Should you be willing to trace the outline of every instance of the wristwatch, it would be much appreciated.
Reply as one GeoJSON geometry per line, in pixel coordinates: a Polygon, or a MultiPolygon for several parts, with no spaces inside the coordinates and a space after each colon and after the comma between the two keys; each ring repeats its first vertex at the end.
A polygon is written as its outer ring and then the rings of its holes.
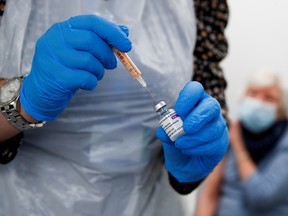
{"type": "Polygon", "coordinates": [[[20,91],[23,79],[23,77],[18,77],[6,80],[4,84],[1,88],[0,86],[0,106],[1,112],[3,115],[8,121],[10,123],[15,127],[20,130],[26,130],[26,129],[42,127],[45,123],[46,122],[40,121],[35,123],[31,123],[25,120],[20,114],[18,108],[18,100],[20,95],[20,91]]]}

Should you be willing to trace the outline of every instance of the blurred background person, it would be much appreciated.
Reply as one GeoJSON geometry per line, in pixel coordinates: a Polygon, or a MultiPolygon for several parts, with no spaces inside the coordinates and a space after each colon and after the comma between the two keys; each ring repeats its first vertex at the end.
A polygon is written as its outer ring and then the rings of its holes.
{"type": "Polygon", "coordinates": [[[197,216],[219,215],[224,216],[238,215],[244,216],[253,215],[288,215],[288,199],[286,195],[288,192],[288,169],[285,167],[288,162],[287,102],[286,91],[281,81],[282,77],[270,71],[260,71],[253,74],[250,78],[244,96],[241,100],[238,107],[238,120],[232,123],[230,129],[230,143],[231,147],[227,154],[226,160],[222,162],[206,180],[200,193],[196,213],[197,216]]]}

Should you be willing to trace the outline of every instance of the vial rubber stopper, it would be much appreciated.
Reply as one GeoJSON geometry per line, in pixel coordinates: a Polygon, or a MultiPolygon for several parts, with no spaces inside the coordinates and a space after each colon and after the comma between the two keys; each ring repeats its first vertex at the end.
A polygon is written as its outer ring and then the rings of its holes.
{"type": "Polygon", "coordinates": [[[166,106],[166,103],[163,101],[161,101],[157,104],[156,104],[154,108],[156,112],[159,112],[157,111],[166,106]]]}

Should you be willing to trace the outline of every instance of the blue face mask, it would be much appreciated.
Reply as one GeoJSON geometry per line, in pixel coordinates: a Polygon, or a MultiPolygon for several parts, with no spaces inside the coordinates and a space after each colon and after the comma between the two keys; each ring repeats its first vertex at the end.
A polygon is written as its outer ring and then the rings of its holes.
{"type": "Polygon", "coordinates": [[[275,105],[267,103],[265,103],[259,100],[248,97],[241,101],[241,102],[239,106],[238,115],[239,113],[239,119],[245,128],[254,133],[260,133],[266,130],[272,126],[276,121],[277,109],[275,105]]]}

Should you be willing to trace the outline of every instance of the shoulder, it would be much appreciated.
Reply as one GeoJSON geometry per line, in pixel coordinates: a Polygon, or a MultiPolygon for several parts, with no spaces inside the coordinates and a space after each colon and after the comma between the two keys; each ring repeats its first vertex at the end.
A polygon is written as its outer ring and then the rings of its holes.
{"type": "Polygon", "coordinates": [[[285,131],[282,135],[278,142],[278,144],[276,148],[275,149],[275,150],[284,151],[282,150],[288,151],[288,126],[287,126],[285,131]]]}

